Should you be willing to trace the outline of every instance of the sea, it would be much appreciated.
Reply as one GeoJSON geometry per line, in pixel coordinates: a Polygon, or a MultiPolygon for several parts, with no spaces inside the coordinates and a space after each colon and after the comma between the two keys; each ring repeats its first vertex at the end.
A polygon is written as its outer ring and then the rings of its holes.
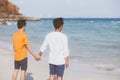
{"type": "MultiPolygon", "coordinates": [[[[70,62],[73,62],[78,64],[82,64],[95,65],[106,69],[108,68],[115,69],[120,71],[120,18],[65,18],[62,32],[68,36],[68,41],[70,58],[70,62]]],[[[30,45],[35,53],[38,54],[40,48],[44,40],[46,35],[50,32],[53,32],[54,30],[53,23],[53,19],[51,18],[41,18],[41,20],[39,21],[35,21],[27,22],[27,28],[25,32],[29,37],[29,41],[30,45]]],[[[11,22],[7,25],[0,25],[0,48],[2,48],[4,50],[10,50],[11,52],[11,54],[13,54],[12,39],[12,35],[17,31],[17,27],[16,23],[12,22],[11,22]]],[[[49,48],[47,48],[43,55],[43,60],[46,61],[48,56],[49,48]]]]}

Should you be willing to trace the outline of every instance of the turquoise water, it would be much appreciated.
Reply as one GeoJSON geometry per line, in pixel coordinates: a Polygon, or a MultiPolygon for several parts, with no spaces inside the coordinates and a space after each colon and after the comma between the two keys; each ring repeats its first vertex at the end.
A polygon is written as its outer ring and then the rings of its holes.
{"type": "MultiPolygon", "coordinates": [[[[120,68],[120,19],[65,19],[63,33],[65,33],[68,37],[69,41],[70,59],[79,63],[93,64],[114,65],[120,68]]],[[[54,31],[54,28],[52,24],[52,19],[41,19],[41,21],[35,22],[28,22],[27,24],[27,28],[26,33],[27,33],[29,37],[30,43],[34,51],[37,53],[39,52],[39,49],[44,39],[46,34],[52,31],[54,31]]],[[[0,25],[0,46],[4,46],[4,48],[6,48],[13,49],[8,45],[12,45],[11,37],[14,32],[16,32],[17,28],[16,25],[11,24],[6,26],[0,25]],[[7,45],[4,45],[5,44],[7,45]]],[[[47,56],[47,50],[44,55],[47,56]]]]}

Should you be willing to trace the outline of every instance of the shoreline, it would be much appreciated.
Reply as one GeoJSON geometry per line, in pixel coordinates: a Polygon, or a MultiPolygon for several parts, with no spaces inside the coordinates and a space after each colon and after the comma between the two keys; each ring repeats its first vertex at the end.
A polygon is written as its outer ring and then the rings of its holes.
{"type": "MultiPolygon", "coordinates": [[[[120,78],[120,72],[114,71],[115,70],[109,71],[108,71],[101,69],[97,69],[96,66],[92,65],[92,64],[90,65],[83,62],[80,62],[73,59],[71,60],[70,58],[70,64],[68,69],[65,69],[64,77],[63,80],[119,80],[120,78]]],[[[26,76],[26,80],[48,80],[49,76],[49,66],[48,61],[44,55],[43,56],[41,59],[41,61],[35,61],[33,57],[28,53],[29,54],[28,57],[28,67],[26,76]]],[[[12,78],[12,74],[14,69],[14,58],[13,49],[10,47],[12,47],[12,43],[10,42],[6,42],[8,43],[4,42],[6,43],[6,46],[0,46],[0,60],[2,61],[0,65],[1,69],[0,70],[0,80],[8,80],[12,78]],[[8,45],[10,46],[7,46],[8,45]]],[[[18,80],[20,77],[20,73],[19,71],[18,80]]],[[[0,43],[4,44],[5,43],[0,41],[0,43]]]]}
{"type": "MultiPolygon", "coordinates": [[[[64,77],[63,80],[118,80],[120,79],[119,74],[120,76],[120,73],[115,71],[111,71],[99,70],[94,67],[92,66],[94,65],[90,65],[83,63],[79,63],[78,65],[78,62],[72,61],[70,59],[70,65],[68,69],[65,69],[64,77]]],[[[48,61],[45,61],[46,58],[44,57],[42,57],[41,61],[38,61],[38,62],[34,60],[34,59],[30,54],[28,57],[28,67],[26,76],[26,80],[48,80],[49,76],[49,66],[48,61]]],[[[0,71],[0,75],[1,73],[0,78],[2,80],[8,80],[12,78],[12,74],[14,69],[14,65],[13,50],[11,49],[5,49],[1,47],[0,48],[0,52],[3,52],[1,53],[0,54],[0,61],[3,61],[0,66],[1,70],[0,71]]],[[[18,80],[20,77],[20,73],[19,71],[18,80]]]]}
{"type": "MultiPolygon", "coordinates": [[[[120,73],[118,73],[114,71],[110,71],[98,70],[94,68],[89,65],[85,64],[77,64],[73,62],[70,62],[70,65],[68,69],[65,69],[64,77],[63,80],[118,80],[120,79],[119,74],[120,76],[120,73]]],[[[42,59],[41,61],[37,62],[35,61],[31,55],[29,55],[28,60],[28,67],[26,76],[26,80],[48,80],[49,76],[49,66],[48,62],[47,62],[42,59]]],[[[0,77],[1,80],[8,80],[12,78],[12,75],[14,67],[14,63],[13,54],[11,53],[14,53],[10,50],[0,49],[0,51],[3,53],[0,53],[0,60],[2,61],[0,67],[1,68],[0,73],[1,74],[0,77]]],[[[20,76],[20,71],[18,75],[18,80],[19,80],[20,76]]]]}

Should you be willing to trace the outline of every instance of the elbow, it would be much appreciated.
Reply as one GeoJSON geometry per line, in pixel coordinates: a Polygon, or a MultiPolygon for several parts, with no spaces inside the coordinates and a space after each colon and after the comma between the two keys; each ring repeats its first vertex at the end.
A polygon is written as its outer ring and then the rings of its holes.
{"type": "Polygon", "coordinates": [[[29,45],[25,45],[25,46],[28,50],[29,46],[29,45]]]}

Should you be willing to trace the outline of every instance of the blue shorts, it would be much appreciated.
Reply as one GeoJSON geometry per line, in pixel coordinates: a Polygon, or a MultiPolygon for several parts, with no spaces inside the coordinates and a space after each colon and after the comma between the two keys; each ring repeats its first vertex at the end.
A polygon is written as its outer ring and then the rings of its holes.
{"type": "Polygon", "coordinates": [[[16,69],[20,69],[21,67],[21,70],[27,70],[27,58],[24,59],[20,61],[14,61],[14,68],[16,69]]]}
{"type": "Polygon", "coordinates": [[[56,75],[56,73],[58,77],[63,77],[65,67],[64,63],[63,65],[59,65],[49,64],[50,71],[50,75],[56,75]]]}

